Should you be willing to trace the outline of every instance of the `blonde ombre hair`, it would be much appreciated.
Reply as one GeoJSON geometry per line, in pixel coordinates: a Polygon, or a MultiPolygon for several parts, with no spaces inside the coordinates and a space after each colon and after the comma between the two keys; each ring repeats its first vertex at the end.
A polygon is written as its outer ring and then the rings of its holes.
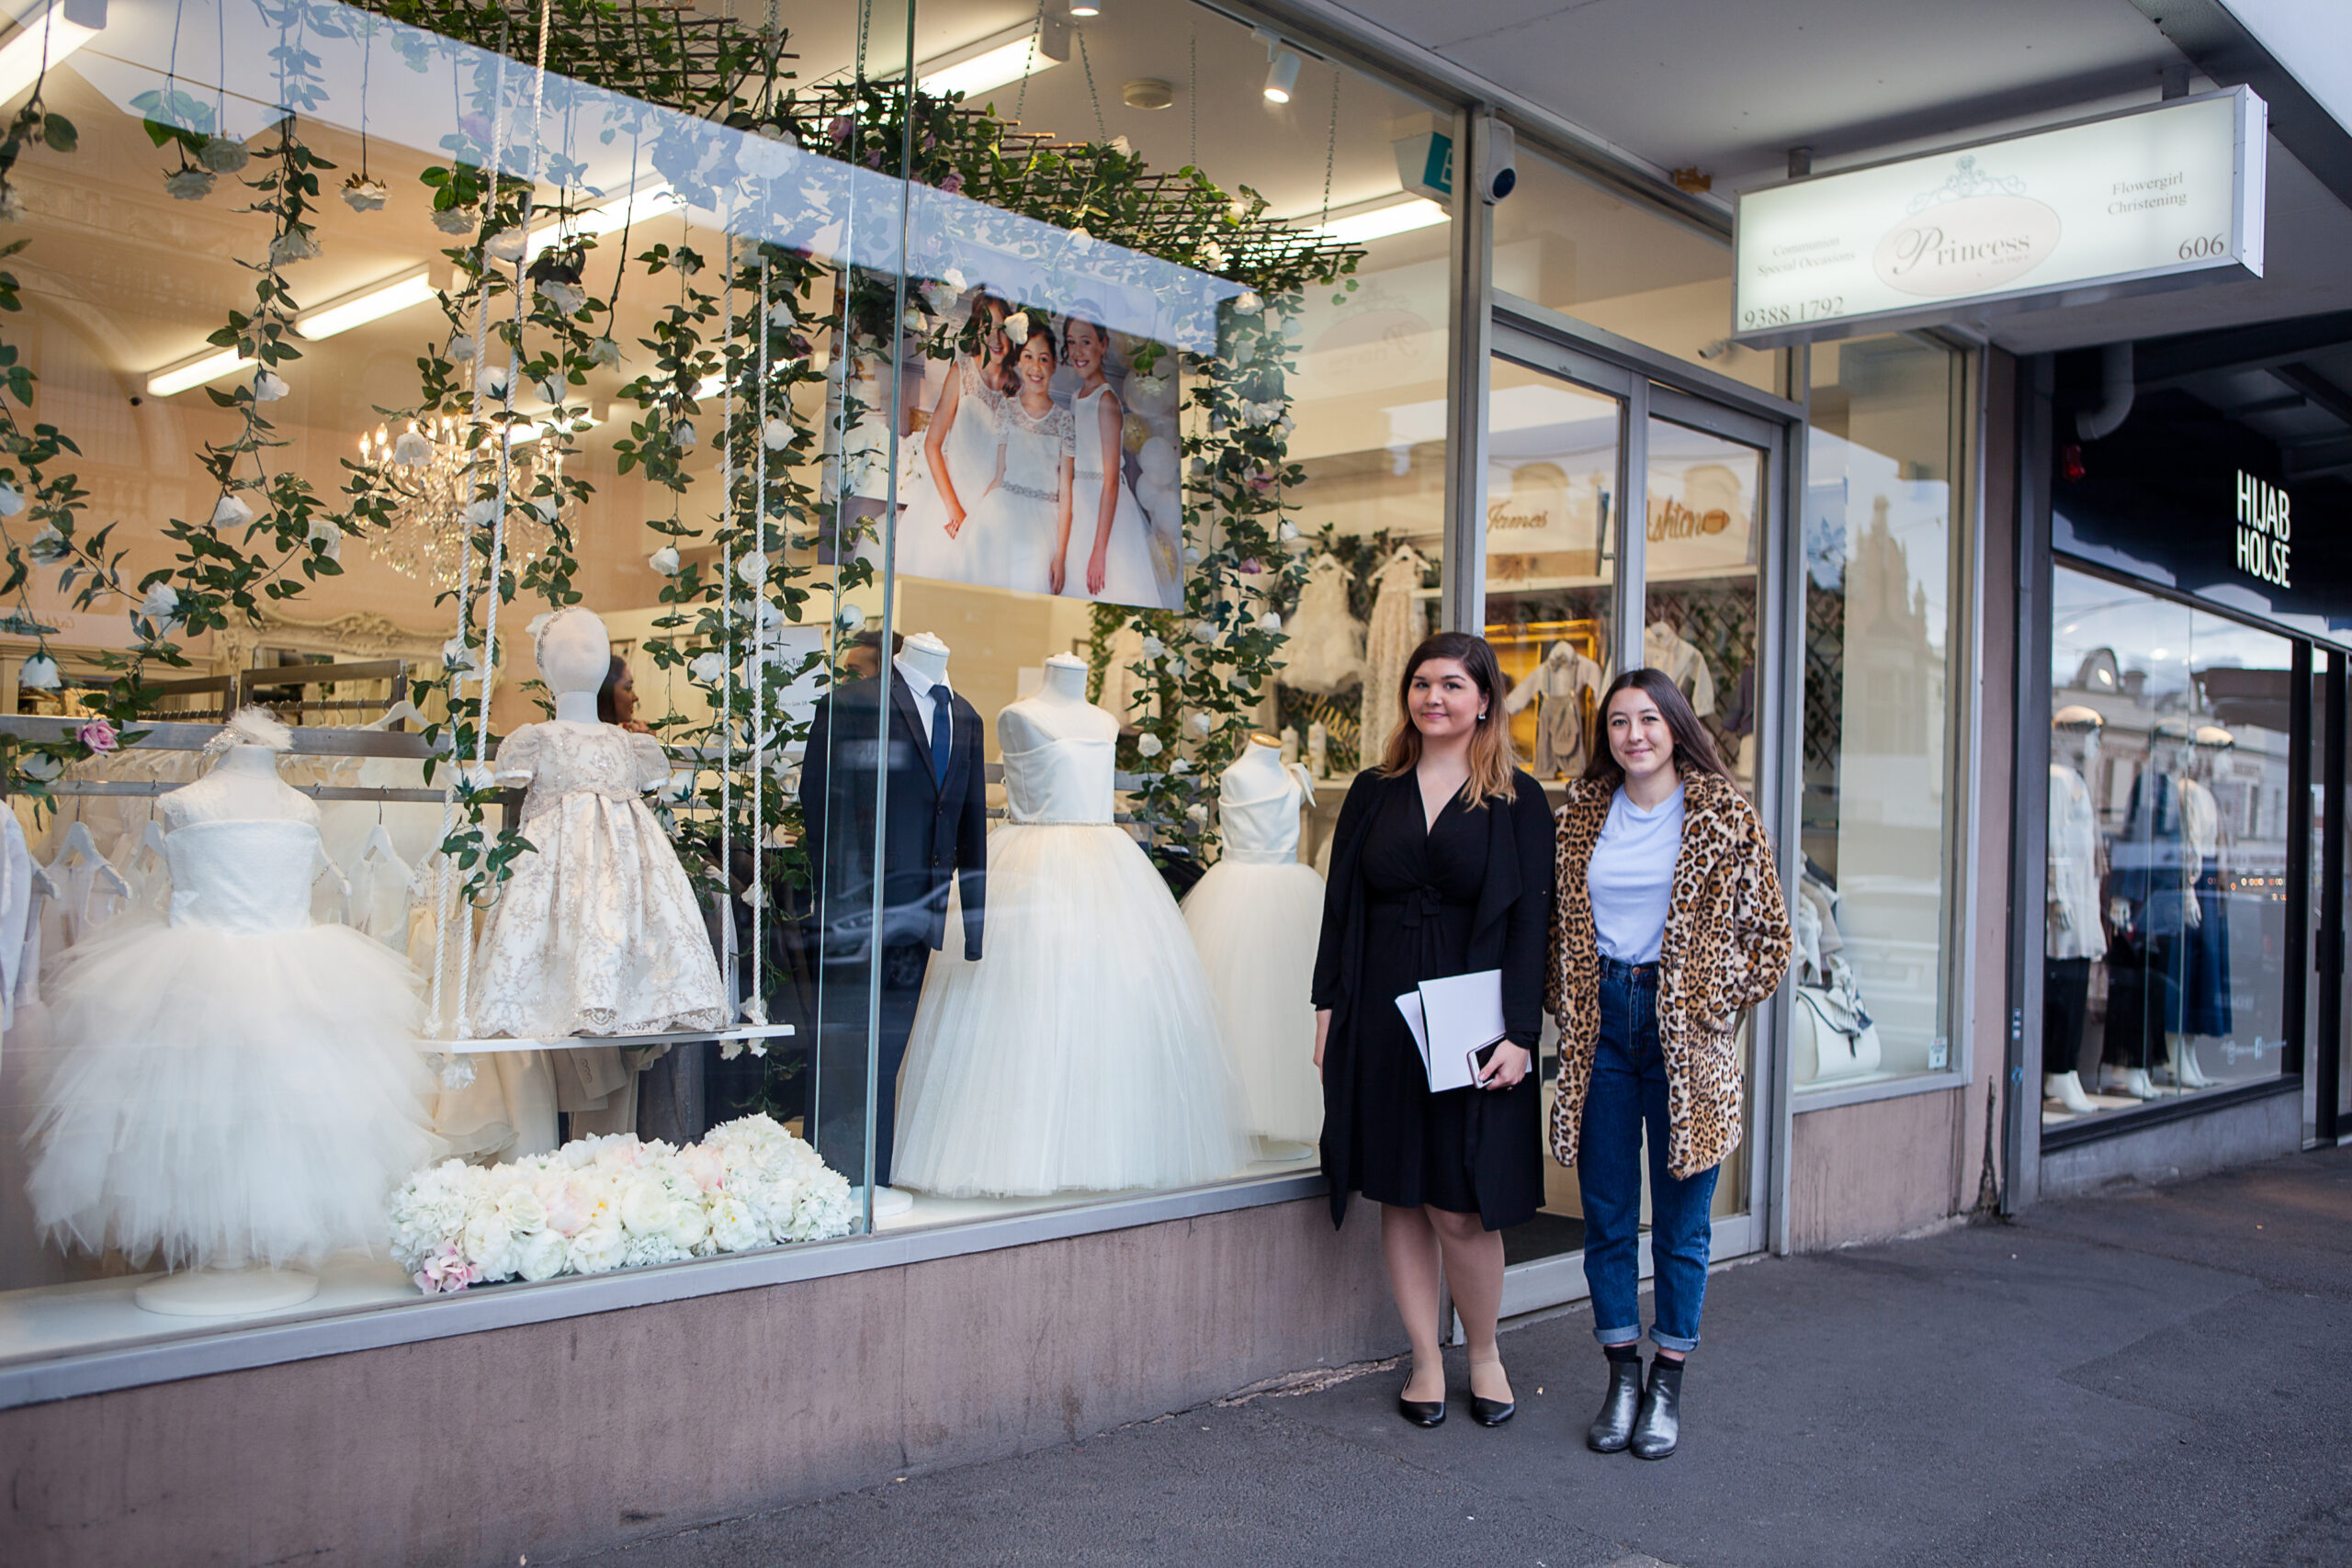
{"type": "Polygon", "coordinates": [[[1422,754],[1422,737],[1411,716],[1410,692],[1415,672],[1424,664],[1436,660],[1450,660],[1461,665],[1486,699],[1486,710],[1469,742],[1470,772],[1462,795],[1465,803],[1474,807],[1489,798],[1508,801],[1514,796],[1513,773],[1519,764],[1503,706],[1506,691],[1495,652],[1483,637],[1461,632],[1442,632],[1427,637],[1408,657],[1398,688],[1400,720],[1387,741],[1380,771],[1384,777],[1395,777],[1415,770],[1422,754]]]}

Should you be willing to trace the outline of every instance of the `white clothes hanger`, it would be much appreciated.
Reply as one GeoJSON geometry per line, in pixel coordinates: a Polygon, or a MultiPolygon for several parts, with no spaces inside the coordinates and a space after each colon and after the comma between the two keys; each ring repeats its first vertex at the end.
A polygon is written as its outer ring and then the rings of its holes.
{"type": "Polygon", "coordinates": [[[91,864],[93,879],[117,895],[127,897],[131,890],[128,881],[99,851],[95,840],[85,824],[78,817],[69,824],[59,853],[48,868],[52,874],[79,864],[91,864]]]}

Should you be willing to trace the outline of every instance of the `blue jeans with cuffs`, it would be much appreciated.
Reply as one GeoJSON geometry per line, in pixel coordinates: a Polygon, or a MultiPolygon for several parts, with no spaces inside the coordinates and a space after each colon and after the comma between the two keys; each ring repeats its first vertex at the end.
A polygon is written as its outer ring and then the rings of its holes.
{"type": "Polygon", "coordinates": [[[1603,957],[1601,963],[1599,1034],[1579,1135],[1578,1169],[1586,1227],[1584,1266],[1593,1304],[1596,1338],[1605,1347],[1639,1341],[1638,1256],[1644,1133],[1647,1131],[1654,1274],[1653,1343],[1664,1349],[1685,1353],[1697,1346],[1711,1247],[1711,1206],[1719,1168],[1679,1180],[1668,1172],[1668,1087],[1657,1028],[1657,965],[1629,965],[1603,957]]]}

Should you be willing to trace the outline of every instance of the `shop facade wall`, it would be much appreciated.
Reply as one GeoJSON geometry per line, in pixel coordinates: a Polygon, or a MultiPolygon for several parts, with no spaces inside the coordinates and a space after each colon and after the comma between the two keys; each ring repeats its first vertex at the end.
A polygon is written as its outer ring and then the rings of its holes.
{"type": "Polygon", "coordinates": [[[1955,1089],[1915,1094],[1811,1112],[1796,1117],[1790,1152],[1790,1245],[1792,1251],[1813,1251],[1892,1237],[1934,1223],[1953,1212],[1964,1093],[1955,1089]]]}
{"type": "Polygon", "coordinates": [[[2286,1091],[2143,1127],[2124,1131],[2041,1154],[2039,1195],[2043,1201],[2081,1195],[2120,1181],[2162,1182],[2184,1179],[2299,1152],[2302,1146],[2301,1102],[2300,1095],[2286,1091]]]}
{"type": "Polygon", "coordinates": [[[1361,1204],[1339,1233],[1317,1198],[1034,1245],[117,1392],[0,1413],[0,1450],[13,1481],[0,1525],[0,1558],[18,1568],[111,1563],[236,1564],[314,1559],[368,1564],[470,1563],[567,1554],[889,1481],[897,1476],[1034,1450],[1196,1404],[1281,1372],[1391,1354],[1402,1344],[1381,1278],[1376,1218],[1361,1204]]]}

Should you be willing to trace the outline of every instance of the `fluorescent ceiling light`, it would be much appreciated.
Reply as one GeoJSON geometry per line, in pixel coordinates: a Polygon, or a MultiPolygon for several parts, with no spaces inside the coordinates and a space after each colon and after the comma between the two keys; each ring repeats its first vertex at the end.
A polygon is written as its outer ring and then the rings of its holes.
{"type": "Polygon", "coordinates": [[[1415,197],[1331,219],[1311,231],[1342,244],[1358,244],[1443,223],[1451,218],[1446,208],[1433,201],[1415,197]]]}
{"type": "Polygon", "coordinates": [[[213,351],[158,372],[149,378],[146,389],[151,396],[164,398],[245,369],[253,363],[234,348],[213,351]]]}
{"type": "MultiPolygon", "coordinates": [[[[35,83],[46,65],[53,67],[97,35],[100,28],[69,19],[63,0],[28,18],[18,32],[0,48],[0,103],[14,99],[35,83]]],[[[96,13],[103,23],[102,9],[96,13]]]]}
{"type": "Polygon", "coordinates": [[[322,340],[435,299],[425,267],[420,266],[406,275],[296,317],[295,329],[306,339],[322,340]]]}
{"type": "MultiPolygon", "coordinates": [[[[519,446],[536,441],[548,433],[552,422],[542,419],[530,419],[509,425],[508,446],[519,446]]],[[[594,427],[597,422],[584,412],[571,416],[562,422],[561,428],[568,434],[577,434],[594,427]]]]}
{"type": "Polygon", "coordinates": [[[561,243],[582,238],[597,237],[648,220],[684,205],[667,182],[657,182],[628,196],[571,215],[557,222],[535,229],[530,235],[529,254],[533,258],[561,243]]]}
{"type": "Polygon", "coordinates": [[[938,97],[959,93],[968,97],[1043,72],[1061,62],[1040,47],[1030,24],[1022,26],[1010,39],[992,43],[986,39],[969,51],[956,51],[922,68],[918,74],[920,91],[938,97]]]}

